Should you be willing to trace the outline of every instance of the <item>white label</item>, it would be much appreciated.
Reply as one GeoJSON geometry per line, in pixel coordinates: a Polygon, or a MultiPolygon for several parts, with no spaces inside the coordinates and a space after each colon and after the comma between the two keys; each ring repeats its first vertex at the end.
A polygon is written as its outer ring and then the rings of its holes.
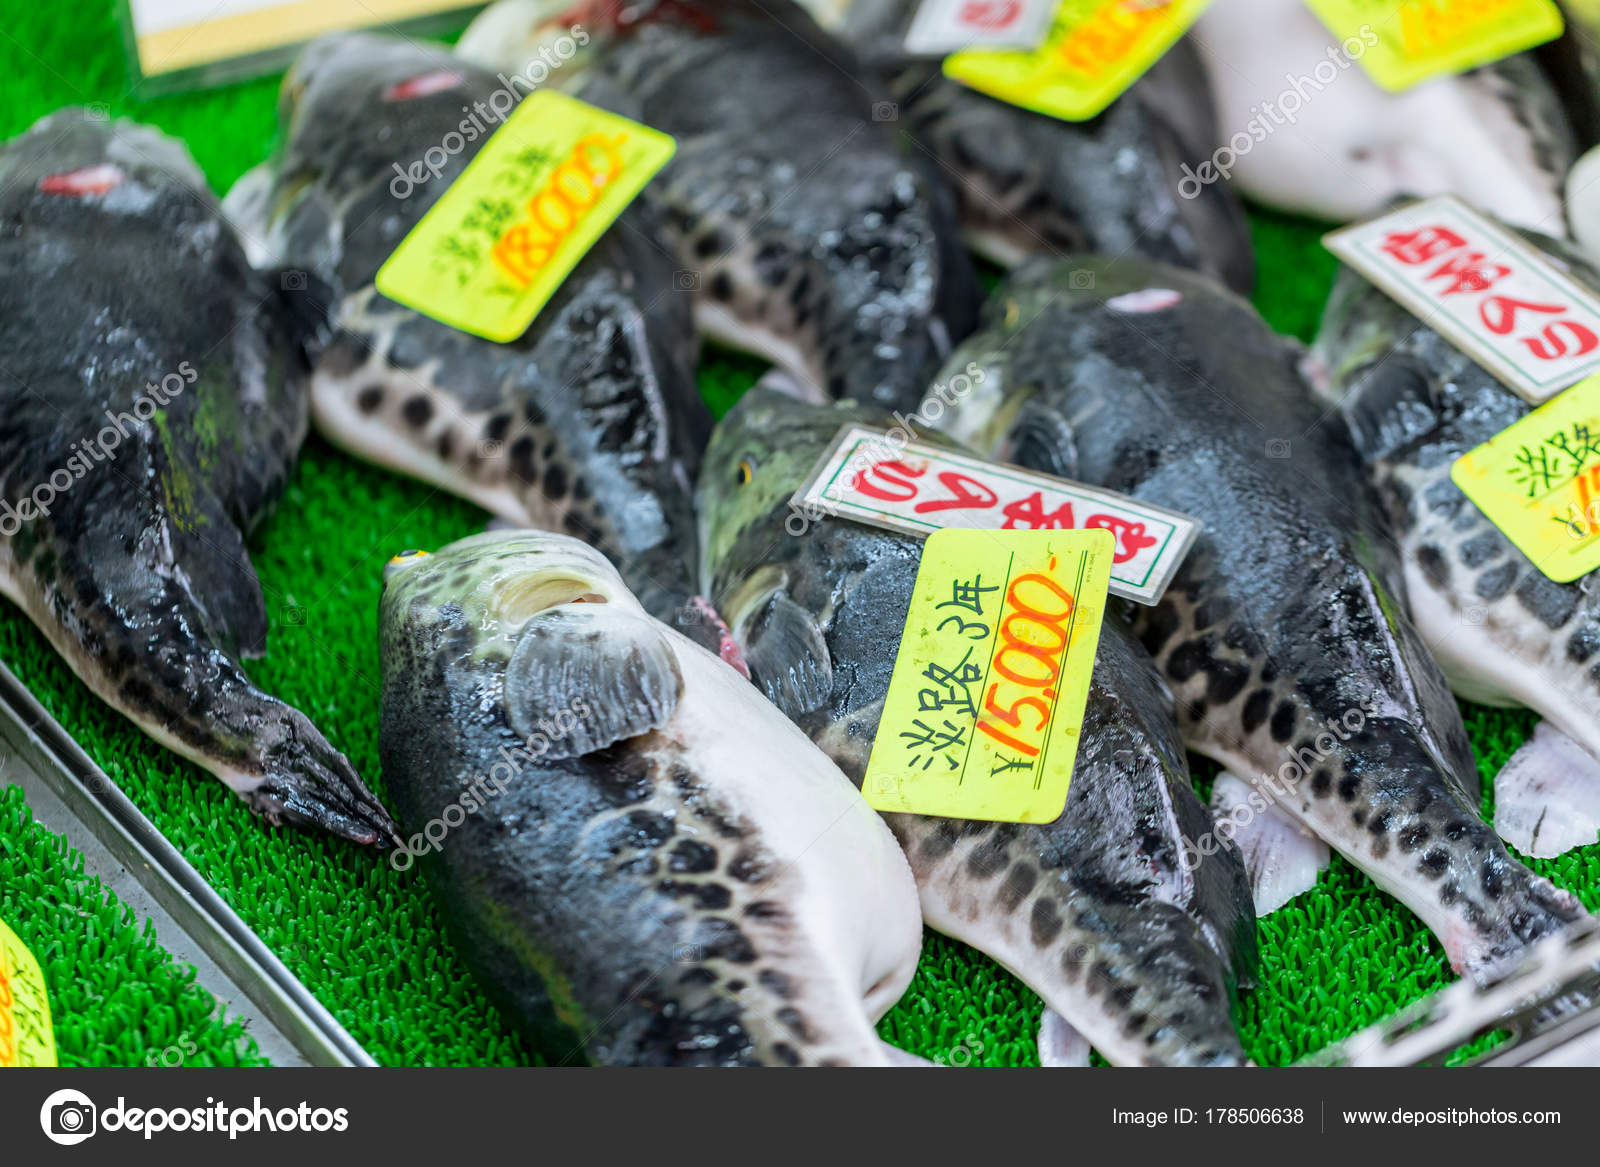
{"type": "Polygon", "coordinates": [[[1327,235],[1324,245],[1532,404],[1540,404],[1600,369],[1600,299],[1558,269],[1551,259],[1451,196],[1439,196],[1327,235]]]}
{"type": "Polygon", "coordinates": [[[1193,518],[1121,495],[1006,465],[989,462],[921,442],[892,443],[884,432],[855,424],[843,427],[807,482],[791,497],[791,508],[804,524],[830,514],[920,536],[944,528],[983,529],[1106,529],[1116,538],[1110,591],[1143,604],[1157,603],[1202,526],[1193,518]]]}
{"type": "Polygon", "coordinates": [[[939,56],[969,48],[993,48],[1036,49],[1044,39],[1056,7],[1055,0],[922,0],[905,38],[904,47],[908,54],[920,56],[939,56]]]}

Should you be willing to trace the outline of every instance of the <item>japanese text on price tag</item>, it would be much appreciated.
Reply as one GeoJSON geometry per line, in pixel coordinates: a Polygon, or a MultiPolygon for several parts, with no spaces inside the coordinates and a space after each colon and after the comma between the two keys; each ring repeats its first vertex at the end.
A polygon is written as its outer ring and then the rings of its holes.
{"type": "Polygon", "coordinates": [[[1539,405],[1600,368],[1600,301],[1528,245],[1452,197],[1440,196],[1327,235],[1324,245],[1531,403],[1539,405]]]}
{"type": "Polygon", "coordinates": [[[862,790],[874,809],[985,820],[1041,823],[1055,821],[1065,808],[1107,598],[1113,538],[1108,531],[1011,532],[943,530],[927,540],[884,708],[862,790]]]}
{"type": "Polygon", "coordinates": [[[1457,460],[1452,467],[1452,479],[1546,576],[1558,582],[1573,582],[1600,567],[1600,375],[1585,380],[1457,460]]]}
{"type": "Polygon", "coordinates": [[[1370,44],[1358,58],[1364,70],[1382,87],[1394,93],[1435,76],[1464,72],[1541,44],[1560,35],[1565,24],[1554,0],[1308,0],[1309,6],[1335,35],[1345,41],[1370,44]]]}
{"type": "Polygon", "coordinates": [[[4,922],[0,920],[0,1067],[56,1066],[57,1058],[46,988],[41,970],[30,952],[4,922]]]}
{"type": "Polygon", "coordinates": [[[1198,520],[1119,494],[968,456],[921,441],[892,442],[882,431],[849,424],[842,429],[805,484],[792,497],[790,506],[803,524],[828,513],[918,535],[945,528],[1016,530],[1105,530],[1114,536],[1111,591],[1144,604],[1156,604],[1201,529],[1198,520]]]}
{"type": "Polygon", "coordinates": [[[972,49],[946,57],[942,70],[949,78],[1006,102],[1065,120],[1085,120],[1100,113],[1158,60],[1199,17],[1211,0],[1061,0],[1043,44],[1032,52],[972,49]]]}
{"type": "Polygon", "coordinates": [[[553,90],[538,90],[524,100],[395,250],[376,275],[376,286],[383,295],[453,327],[499,342],[517,340],[575,265],[675,151],[673,138],[553,90]]]}

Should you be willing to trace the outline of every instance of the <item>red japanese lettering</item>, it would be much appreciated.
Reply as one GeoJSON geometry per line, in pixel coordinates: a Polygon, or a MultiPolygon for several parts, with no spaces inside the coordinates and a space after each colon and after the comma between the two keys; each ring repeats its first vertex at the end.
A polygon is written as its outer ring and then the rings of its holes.
{"type": "Polygon", "coordinates": [[[1426,278],[1431,280],[1451,276],[1455,277],[1454,282],[1439,294],[1446,296],[1466,291],[1481,292],[1511,273],[1512,269],[1507,265],[1488,262],[1485,254],[1481,252],[1472,252],[1468,254],[1450,257],[1426,278]]]}
{"type": "Polygon", "coordinates": [[[1045,512],[1041,492],[1036,491],[1030,496],[1007,504],[1002,512],[1006,519],[1001,529],[1073,529],[1075,525],[1074,511],[1070,502],[1064,502],[1053,511],[1045,512]]]}
{"type": "Polygon", "coordinates": [[[1542,313],[1558,313],[1565,310],[1563,305],[1540,304],[1529,301],[1518,300],[1508,296],[1496,295],[1485,300],[1479,307],[1480,316],[1487,328],[1498,335],[1505,335],[1513,330],[1516,314],[1521,309],[1542,313]]]}
{"type": "Polygon", "coordinates": [[[898,461],[889,461],[873,465],[866,471],[857,472],[852,481],[853,489],[870,497],[889,502],[903,502],[915,497],[919,491],[917,485],[905,479],[918,478],[926,473],[926,466],[912,467],[898,461]],[[888,486],[880,486],[866,480],[869,472],[884,481],[888,486]]]}
{"type": "Polygon", "coordinates": [[[1466,240],[1442,226],[1427,226],[1408,232],[1391,232],[1386,236],[1381,249],[1402,263],[1409,265],[1420,264],[1452,250],[1466,245],[1466,240]]]}
{"type": "Polygon", "coordinates": [[[952,496],[948,499],[931,500],[919,503],[913,509],[918,514],[962,508],[985,508],[993,506],[997,500],[997,494],[984,483],[965,475],[951,471],[944,471],[937,476],[940,483],[952,496]]]}
{"type": "Polygon", "coordinates": [[[1600,337],[1587,327],[1570,320],[1561,320],[1546,326],[1538,337],[1523,337],[1519,339],[1537,359],[1551,360],[1569,356],[1581,356],[1595,349],[1600,343],[1600,337]],[[1565,328],[1577,347],[1569,345],[1568,338],[1558,331],[1565,328]]]}
{"type": "Polygon", "coordinates": [[[1118,549],[1114,556],[1114,563],[1120,564],[1131,560],[1143,550],[1157,544],[1158,540],[1146,534],[1146,527],[1142,522],[1126,520],[1105,514],[1096,514],[1085,522],[1085,528],[1096,528],[1110,530],[1116,536],[1118,549]]]}
{"type": "Polygon", "coordinates": [[[959,16],[961,22],[975,28],[992,29],[1004,29],[1016,21],[1022,10],[1018,0],[971,0],[962,6],[959,16]]]}

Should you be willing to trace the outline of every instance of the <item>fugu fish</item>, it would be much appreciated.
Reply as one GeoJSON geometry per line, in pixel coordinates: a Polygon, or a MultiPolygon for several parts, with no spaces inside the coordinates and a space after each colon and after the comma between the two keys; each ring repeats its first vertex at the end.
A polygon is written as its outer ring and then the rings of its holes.
{"type": "Polygon", "coordinates": [[[858,0],[849,7],[841,35],[887,78],[891,94],[916,141],[938,164],[955,191],[968,242],[984,257],[1009,267],[1038,254],[1054,255],[1089,250],[1113,255],[1130,252],[1202,270],[1245,292],[1254,280],[1254,261],[1246,218],[1234,190],[1226,183],[1203,185],[1186,173],[1222,144],[1205,77],[1193,46],[1182,40],[1101,114],[1082,122],[1064,121],[1000,101],[943,76],[938,60],[907,56],[903,40],[916,4],[909,0],[858,0]]]}
{"type": "MultiPolygon", "coordinates": [[[[1236,984],[1253,978],[1257,954],[1249,890],[1239,852],[1227,843],[1197,863],[1193,845],[1211,831],[1210,818],[1192,789],[1168,694],[1145,652],[1114,620],[1102,632],[1077,763],[1063,816],[1047,826],[983,822],[899,814],[885,816],[912,864],[927,924],[991,955],[1037,991],[1059,1018],[1046,1017],[1040,1053],[1048,1065],[1079,1060],[1059,1017],[1115,1064],[1239,1065],[1245,1060],[1229,1013],[1236,984]]],[[[812,406],[758,385],[718,424],[699,489],[709,587],[750,661],[752,677],[857,784],[862,780],[889,684],[921,557],[921,540],[852,521],[816,515],[799,534],[789,500],[844,422],[886,426],[888,420],[858,406],[812,406]]]]}
{"type": "Polygon", "coordinates": [[[712,421],[694,382],[695,344],[689,295],[674,284],[673,264],[650,238],[661,230],[648,199],[636,200],[580,261],[521,338],[503,345],[455,329],[381,296],[372,282],[380,266],[469,162],[524,91],[451,55],[446,48],[373,33],[327,37],[306,48],[284,80],[280,114],[286,137],[274,159],[235,188],[227,203],[259,242],[262,259],[310,271],[333,289],[332,337],[316,361],[312,382],[313,417],[320,431],[349,452],[469,499],[509,524],[565,531],[593,543],[615,560],[646,607],[715,646],[720,628],[707,607],[693,600],[694,534],[690,484],[712,421]]]}
{"type": "Polygon", "coordinates": [[[1232,136],[1213,165],[1246,196],[1280,209],[1340,221],[1376,214],[1398,197],[1451,193],[1507,221],[1555,234],[1563,231],[1561,186],[1579,145],[1558,97],[1532,54],[1519,54],[1462,75],[1436,78],[1399,93],[1387,93],[1365,74],[1359,59],[1377,42],[1372,32],[1341,43],[1301,0],[1229,0],[1209,6],[1191,33],[1209,74],[1220,126],[1232,136]]]}
{"type": "Polygon", "coordinates": [[[873,1023],[901,996],[915,969],[922,937],[914,884],[893,838],[840,771],[748,683],[716,658],[648,615],[605,558],[578,540],[543,532],[499,531],[459,540],[434,554],[407,553],[390,562],[382,603],[382,762],[412,842],[395,866],[422,857],[451,932],[482,984],[538,1051],[555,1063],[576,1059],[614,1065],[889,1065],[900,1059],[876,1037],[873,1023]]]}
{"type": "MultiPolygon", "coordinates": [[[[1485,704],[1532,707],[1546,720],[1521,757],[1497,779],[1496,821],[1503,835],[1525,853],[1543,857],[1595,839],[1600,800],[1600,572],[1563,585],[1548,578],[1451,481],[1452,462],[1527,415],[1531,407],[1474,360],[1364,278],[1346,268],[1335,285],[1313,350],[1327,371],[1325,397],[1341,409],[1385,506],[1402,554],[1412,617],[1457,694],[1485,704]]],[[[1600,290],[1600,275],[1555,240],[1535,239],[1535,244],[1576,278],[1600,290]]]]}
{"type": "Polygon", "coordinates": [[[1478,780],[1465,728],[1442,675],[1406,616],[1405,580],[1386,524],[1343,424],[1320,408],[1302,381],[1303,349],[1272,332],[1247,303],[1195,274],[1156,263],[1083,257],[1023,269],[997,291],[987,325],[951,361],[978,361],[986,381],[1013,387],[1004,400],[973,398],[956,409],[989,412],[992,457],[1104,487],[1197,517],[1205,527],[1158,606],[1137,608],[1135,628],[1173,689],[1185,743],[1251,783],[1270,806],[1298,820],[1409,907],[1437,934],[1454,968],[1478,976],[1581,915],[1578,900],[1520,865],[1478,815],[1478,780]]]}
{"type": "Polygon", "coordinates": [[[395,832],[391,820],[348,762],[302,714],[255,686],[240,661],[264,655],[270,618],[245,543],[281,493],[307,430],[306,344],[315,329],[316,311],[251,268],[187,150],[153,129],[67,108],[0,148],[0,339],[4,418],[0,430],[0,591],[26,613],[88,687],[152,738],[217,776],[268,821],[315,826],[362,843],[386,843],[395,832]]]}
{"type": "Polygon", "coordinates": [[[975,273],[961,244],[952,196],[921,158],[904,154],[895,136],[895,107],[869,85],[849,48],[825,34],[793,0],[593,0],[570,7],[543,0],[507,0],[490,8],[463,37],[458,51],[493,68],[515,68],[551,29],[580,24],[592,40],[550,80],[582,98],[648,124],[675,137],[678,152],[654,182],[667,211],[661,240],[675,252],[683,281],[696,287],[696,320],[704,333],[718,342],[757,353],[789,371],[800,389],[815,399],[852,398],[894,408],[914,405],[951,345],[972,328],[980,295],[975,273]]]}

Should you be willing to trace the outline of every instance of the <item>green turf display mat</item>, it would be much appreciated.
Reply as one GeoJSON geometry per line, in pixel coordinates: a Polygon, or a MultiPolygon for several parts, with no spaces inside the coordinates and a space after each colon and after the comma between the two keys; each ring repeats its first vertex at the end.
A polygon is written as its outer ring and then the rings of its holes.
{"type": "MultiPolygon", "coordinates": [[[[327,838],[261,826],[222,785],[149,741],[86,692],[17,609],[0,603],[0,656],[252,928],[382,1065],[526,1064],[531,1056],[475,987],[447,939],[416,870],[400,875],[378,856],[327,838]]],[[[431,488],[364,466],[312,439],[276,513],[251,546],[272,621],[267,657],[250,668],[259,684],[310,715],[383,796],[376,745],[379,694],[376,624],[382,565],[398,549],[436,547],[482,528],[484,514],[431,488]]],[[[251,1061],[255,1051],[195,993],[173,993],[157,947],[79,876],[53,837],[29,824],[14,791],[0,798],[0,915],[44,956],[63,1056],[76,1064],[139,1064],[185,1028],[203,1035],[209,1059],[251,1061]]],[[[1412,916],[1337,856],[1318,886],[1260,923],[1261,984],[1243,997],[1239,1021],[1246,1051],[1263,1065],[1288,1063],[1377,1020],[1452,979],[1441,947],[1412,916]]],[[[185,139],[219,192],[268,152],[274,133],[275,78],[213,92],[138,102],[131,99],[110,0],[70,4],[13,3],[0,23],[0,132],[8,137],[60,105],[79,103],[147,121],[185,139]]],[[[911,990],[880,1026],[889,1042],[946,1064],[1035,1065],[1040,1000],[994,963],[931,933],[911,990]]],[[[1253,218],[1260,270],[1258,305],[1275,327],[1306,338],[1314,328],[1335,269],[1313,224],[1257,213],[1253,218]]],[[[1485,784],[1532,728],[1529,714],[1466,709],[1485,784]]],[[[1596,908],[1600,845],[1531,866],[1596,908]]],[[[759,362],[712,354],[703,365],[702,387],[719,413],[760,374],[759,362]]]]}

